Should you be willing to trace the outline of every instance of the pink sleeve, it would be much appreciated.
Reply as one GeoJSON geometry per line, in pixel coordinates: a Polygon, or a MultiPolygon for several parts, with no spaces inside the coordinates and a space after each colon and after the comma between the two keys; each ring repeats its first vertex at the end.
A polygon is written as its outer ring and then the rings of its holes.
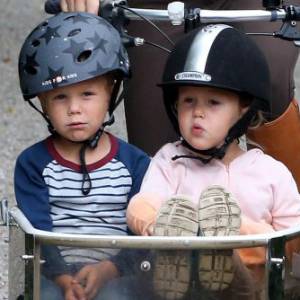
{"type": "Polygon", "coordinates": [[[284,229],[295,226],[300,224],[300,199],[298,190],[295,182],[291,174],[287,168],[282,165],[281,172],[277,172],[277,176],[278,180],[273,187],[274,201],[272,209],[272,226],[276,231],[284,229]]]}
{"type": "Polygon", "coordinates": [[[153,194],[138,193],[131,199],[127,209],[126,217],[127,219],[127,224],[131,231],[138,235],[152,235],[153,228],[156,218],[158,210],[157,202],[163,202],[157,195],[153,194]]]}
{"type": "Polygon", "coordinates": [[[172,153],[173,145],[171,144],[167,144],[153,157],[145,176],[139,193],[132,198],[127,209],[127,223],[130,229],[135,233],[141,235],[151,235],[153,226],[156,219],[157,213],[163,202],[169,199],[169,197],[175,194],[177,189],[176,186],[178,179],[175,175],[176,172],[172,168],[172,162],[171,158],[173,157],[172,153]]]}
{"type": "Polygon", "coordinates": [[[181,169],[179,165],[173,163],[172,158],[175,155],[172,144],[166,144],[152,159],[150,165],[147,171],[142,184],[140,191],[141,193],[145,193],[158,194],[160,198],[167,200],[172,195],[176,194],[178,187],[178,183],[180,179],[181,169]],[[173,166],[176,165],[176,167],[173,166]]]}
{"type": "Polygon", "coordinates": [[[262,220],[263,221],[258,222],[254,221],[247,217],[243,215],[241,218],[241,221],[240,234],[243,235],[258,234],[271,233],[275,231],[273,227],[262,220]]]}
{"type": "MultiPolygon", "coordinates": [[[[268,178],[272,181],[273,199],[273,204],[270,208],[272,217],[272,223],[268,224],[263,220],[256,222],[242,215],[242,221],[240,230],[240,234],[244,235],[249,234],[257,234],[270,233],[300,224],[300,199],[296,184],[291,174],[285,166],[281,163],[275,165],[275,169],[273,168],[274,164],[268,166],[268,178]]],[[[257,247],[253,248],[249,248],[239,249],[239,254],[243,262],[248,266],[264,264],[265,262],[265,251],[264,247],[257,247]]],[[[299,249],[299,242],[298,240],[287,243],[286,255],[290,256],[295,250],[299,249]]]]}

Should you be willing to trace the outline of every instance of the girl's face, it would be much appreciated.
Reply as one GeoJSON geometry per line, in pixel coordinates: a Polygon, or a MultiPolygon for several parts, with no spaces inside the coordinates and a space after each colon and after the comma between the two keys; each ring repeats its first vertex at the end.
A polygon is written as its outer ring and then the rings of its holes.
{"type": "Polygon", "coordinates": [[[223,89],[208,87],[200,87],[184,86],[179,88],[179,93],[177,107],[179,127],[182,136],[193,148],[200,150],[205,150],[222,145],[229,130],[242,116],[247,111],[247,107],[241,108],[238,94],[223,89]]]}
{"type": "Polygon", "coordinates": [[[83,141],[91,137],[101,126],[107,113],[113,85],[109,81],[108,76],[103,76],[88,80],[68,86],[59,88],[40,94],[39,96],[43,110],[49,118],[54,128],[63,139],[74,141],[83,141]]]}

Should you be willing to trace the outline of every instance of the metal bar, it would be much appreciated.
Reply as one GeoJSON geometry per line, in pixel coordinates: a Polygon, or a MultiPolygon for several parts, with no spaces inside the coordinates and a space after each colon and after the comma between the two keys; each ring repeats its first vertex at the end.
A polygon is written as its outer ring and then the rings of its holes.
{"type": "Polygon", "coordinates": [[[285,257],[285,241],[284,237],[279,237],[270,240],[268,245],[267,270],[267,284],[266,286],[268,290],[268,295],[269,299],[274,300],[280,300],[284,299],[284,279],[285,257]]]}
{"type": "MultiPolygon", "coordinates": [[[[158,21],[170,21],[169,17],[168,12],[167,10],[161,10],[149,9],[145,9],[129,8],[133,11],[151,20],[158,21]]],[[[132,20],[141,20],[141,18],[137,15],[129,11],[125,10],[124,11],[124,15],[128,18],[132,20]]]]}
{"type": "Polygon", "coordinates": [[[159,249],[224,249],[241,248],[263,246],[267,246],[270,239],[284,236],[286,240],[300,235],[300,226],[268,234],[261,234],[240,236],[210,237],[165,237],[153,236],[149,237],[137,236],[105,236],[85,235],[67,234],[44,231],[35,229],[17,207],[15,207],[10,210],[10,214],[20,226],[25,233],[32,235],[42,243],[49,244],[56,244],[68,246],[94,247],[111,248],[159,249]]]}
{"type": "Polygon", "coordinates": [[[286,12],[282,9],[277,10],[272,12],[263,10],[221,10],[217,11],[211,10],[200,10],[200,23],[214,23],[227,22],[225,23],[234,22],[257,21],[263,21],[282,20],[286,18],[286,12]]]}
{"type": "Polygon", "coordinates": [[[8,200],[7,198],[3,198],[0,202],[0,225],[8,225],[9,221],[8,220],[8,200]]]}
{"type": "Polygon", "coordinates": [[[270,263],[269,259],[270,255],[270,244],[269,242],[266,248],[265,246],[266,251],[265,255],[265,271],[264,269],[265,277],[265,286],[264,284],[265,297],[266,299],[264,300],[272,300],[269,296],[269,288],[270,272],[269,274],[270,267],[270,263]]]}
{"type": "MultiPolygon", "coordinates": [[[[195,10],[199,12],[200,19],[200,23],[217,23],[224,22],[228,23],[232,22],[255,21],[269,21],[282,20],[286,18],[286,13],[284,9],[279,9],[275,11],[257,10],[205,10],[200,8],[195,10]]],[[[143,9],[131,8],[131,10],[151,20],[156,21],[170,21],[167,9],[165,10],[143,9]]],[[[126,17],[132,20],[141,20],[141,18],[135,14],[129,11],[125,10],[124,13],[126,17]]]]}
{"type": "MultiPolygon", "coordinates": [[[[25,291],[24,289],[25,295],[25,300],[32,300],[33,298],[33,294],[34,284],[33,280],[32,275],[34,272],[32,260],[28,259],[30,260],[24,260],[25,264],[25,275],[24,273],[25,279],[25,291]]],[[[25,251],[26,255],[30,256],[32,255],[33,257],[34,249],[34,245],[33,236],[30,234],[25,234],[25,251]]]]}
{"type": "Polygon", "coordinates": [[[33,300],[40,300],[40,289],[41,277],[40,273],[41,271],[40,269],[41,253],[40,241],[39,240],[34,238],[34,250],[33,269],[33,283],[34,281],[33,290],[33,300]]]}

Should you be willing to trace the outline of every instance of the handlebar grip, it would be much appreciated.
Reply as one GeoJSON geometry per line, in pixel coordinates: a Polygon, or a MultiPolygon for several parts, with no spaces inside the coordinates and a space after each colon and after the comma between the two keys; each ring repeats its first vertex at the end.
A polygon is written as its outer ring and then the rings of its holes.
{"type": "Polygon", "coordinates": [[[61,12],[60,0],[47,0],[45,3],[44,9],[45,7],[45,12],[49,14],[56,14],[60,12],[61,12]]]}

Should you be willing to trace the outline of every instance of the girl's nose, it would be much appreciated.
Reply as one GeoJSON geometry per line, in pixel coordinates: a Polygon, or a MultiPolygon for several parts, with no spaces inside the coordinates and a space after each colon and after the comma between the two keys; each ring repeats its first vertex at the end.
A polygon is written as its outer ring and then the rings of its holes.
{"type": "Polygon", "coordinates": [[[194,115],[195,117],[204,118],[205,114],[203,105],[202,105],[198,103],[196,103],[194,107],[194,115]]]}

